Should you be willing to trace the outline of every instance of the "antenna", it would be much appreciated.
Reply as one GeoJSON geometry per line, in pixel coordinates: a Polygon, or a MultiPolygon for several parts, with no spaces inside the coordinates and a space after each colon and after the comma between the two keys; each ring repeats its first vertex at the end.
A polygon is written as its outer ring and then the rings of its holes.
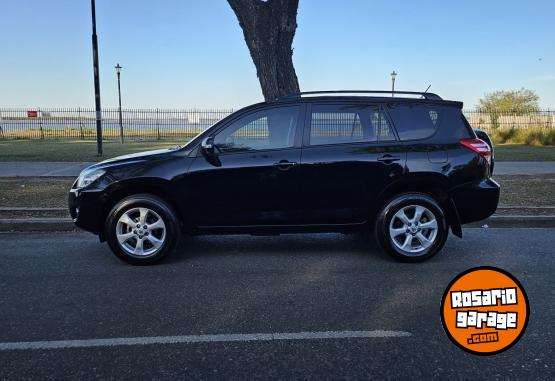
{"type": "MultiPolygon", "coordinates": [[[[425,94],[426,94],[429,89],[430,89],[431,85],[432,84],[429,84],[425,91],[422,93],[425,94]]],[[[425,96],[423,95],[422,94],[421,98],[425,98],[425,96]]]]}

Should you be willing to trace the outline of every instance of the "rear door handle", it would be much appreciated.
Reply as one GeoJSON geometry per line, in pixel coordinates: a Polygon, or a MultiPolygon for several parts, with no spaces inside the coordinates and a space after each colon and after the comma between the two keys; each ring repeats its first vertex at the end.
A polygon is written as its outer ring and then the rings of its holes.
{"type": "Polygon", "coordinates": [[[274,163],[273,166],[278,168],[278,169],[283,171],[288,170],[298,164],[296,162],[292,162],[285,160],[281,160],[281,161],[274,163]]]}
{"type": "Polygon", "coordinates": [[[385,154],[377,159],[377,161],[382,162],[383,162],[386,164],[392,163],[400,160],[400,157],[391,155],[392,154],[385,154]]]}

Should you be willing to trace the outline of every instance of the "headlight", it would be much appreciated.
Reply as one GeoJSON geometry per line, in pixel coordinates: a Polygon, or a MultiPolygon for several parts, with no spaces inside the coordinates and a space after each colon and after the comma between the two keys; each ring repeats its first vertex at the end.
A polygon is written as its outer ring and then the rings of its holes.
{"type": "Polygon", "coordinates": [[[105,174],[105,171],[101,169],[96,169],[98,170],[94,170],[84,171],[80,174],[77,182],[77,186],[78,188],[82,188],[86,187],[103,175],[105,174]]]}

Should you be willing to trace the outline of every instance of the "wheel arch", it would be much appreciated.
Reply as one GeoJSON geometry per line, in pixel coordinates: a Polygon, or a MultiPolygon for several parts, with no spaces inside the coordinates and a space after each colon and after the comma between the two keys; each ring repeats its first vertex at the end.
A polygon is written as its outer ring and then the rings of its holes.
{"type": "Polygon", "coordinates": [[[450,182],[446,176],[435,173],[414,173],[403,176],[403,178],[389,185],[379,194],[375,203],[376,209],[372,211],[372,216],[377,216],[382,206],[386,204],[391,199],[402,193],[415,192],[424,193],[434,198],[440,205],[444,211],[449,226],[455,236],[462,238],[462,229],[460,219],[454,203],[449,194],[449,190],[451,186],[450,182]]]}
{"type": "Polygon", "coordinates": [[[169,204],[175,212],[180,223],[183,227],[184,222],[183,218],[183,214],[176,196],[171,190],[171,183],[167,180],[159,178],[138,178],[119,181],[110,185],[105,194],[105,201],[102,205],[98,223],[99,227],[99,237],[101,241],[105,241],[104,231],[103,227],[110,212],[115,205],[125,198],[133,195],[144,194],[152,195],[158,197],[169,204]]]}

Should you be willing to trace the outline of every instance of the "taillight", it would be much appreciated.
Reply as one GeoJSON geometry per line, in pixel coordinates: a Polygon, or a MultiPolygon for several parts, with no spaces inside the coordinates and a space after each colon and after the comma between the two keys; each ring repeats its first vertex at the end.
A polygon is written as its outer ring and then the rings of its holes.
{"type": "Polygon", "coordinates": [[[461,145],[465,146],[479,155],[483,157],[490,163],[491,159],[491,150],[488,144],[484,141],[476,138],[470,139],[461,139],[460,141],[461,145]]]}

